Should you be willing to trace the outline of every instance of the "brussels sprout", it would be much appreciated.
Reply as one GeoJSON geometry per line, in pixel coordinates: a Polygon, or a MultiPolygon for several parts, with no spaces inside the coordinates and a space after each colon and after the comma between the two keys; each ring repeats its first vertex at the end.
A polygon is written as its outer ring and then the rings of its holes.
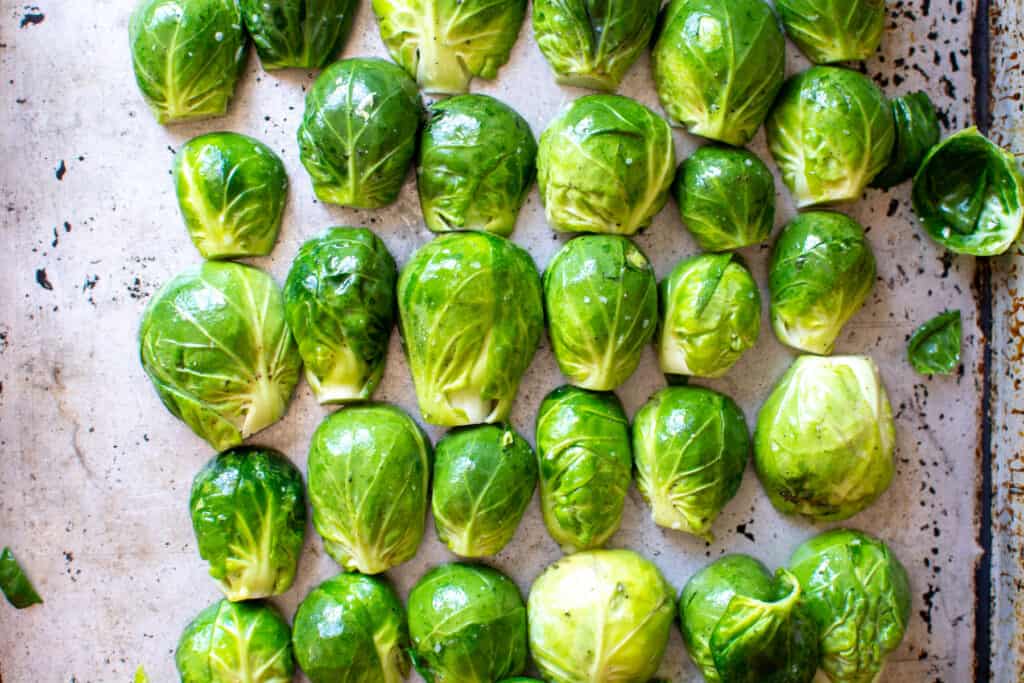
{"type": "Polygon", "coordinates": [[[962,327],[960,310],[950,310],[938,315],[922,325],[912,334],[908,344],[908,358],[915,370],[921,374],[952,374],[960,363],[962,327]]]}
{"type": "Polygon", "coordinates": [[[423,418],[433,424],[449,427],[507,420],[521,379],[538,346],[543,327],[543,307],[540,278],[530,255],[512,242],[487,233],[446,233],[416,251],[399,277],[398,292],[401,331],[423,418]]]}
{"type": "Polygon", "coordinates": [[[868,356],[842,356],[832,357],[802,356],[797,359],[775,387],[759,413],[754,441],[756,470],[774,506],[783,513],[798,514],[818,521],[838,521],[846,519],[870,506],[890,485],[894,471],[895,430],[890,403],[874,362],[868,356]]]}
{"type": "Polygon", "coordinates": [[[315,528],[323,539],[326,551],[346,570],[370,574],[381,573],[412,558],[420,545],[424,531],[431,463],[431,445],[418,425],[402,409],[382,404],[368,404],[346,408],[327,417],[313,435],[308,462],[308,484],[315,528]]]}
{"type": "Polygon", "coordinates": [[[874,287],[876,272],[875,258],[862,228],[856,222],[842,214],[829,212],[809,212],[800,215],[784,228],[776,243],[770,265],[769,282],[773,328],[780,341],[796,349],[821,354],[830,354],[843,326],[863,305],[874,287]]]}
{"type": "Polygon", "coordinates": [[[871,187],[888,189],[913,177],[921,165],[929,150],[940,141],[940,127],[936,110],[934,105],[926,93],[916,92],[911,94],[894,98],[890,101],[895,123],[895,141],[891,157],[887,166],[870,183],[871,187]]]}
{"type": "Polygon", "coordinates": [[[708,145],[700,148],[680,165],[673,188],[683,222],[702,250],[714,252],[728,251],[758,244],[768,239],[774,224],[776,201],[774,179],[769,169],[759,157],[745,150],[708,145]]]}
{"type": "Polygon", "coordinates": [[[613,92],[618,88],[625,74],[649,44],[657,19],[661,0],[635,0],[626,3],[603,0],[534,0],[532,22],[537,44],[560,84],[613,92]]]}
{"type": "Polygon", "coordinates": [[[799,547],[790,560],[790,567],[803,589],[802,600],[820,632],[821,667],[833,683],[868,683],[879,679],[886,657],[899,646],[906,632],[911,610],[910,588],[906,570],[883,542],[858,531],[837,529],[816,536],[799,547]]]}
{"type": "Polygon", "coordinates": [[[204,258],[213,259],[268,255],[274,247],[280,227],[288,189],[288,178],[282,161],[269,147],[250,137],[230,132],[205,134],[191,140],[175,155],[173,172],[179,205],[191,239],[204,258]]]}
{"type": "Polygon", "coordinates": [[[788,80],[766,122],[769,148],[799,207],[858,200],[872,179],[888,166],[895,141],[895,125],[891,107],[880,89],[866,76],[847,69],[835,67],[814,67],[788,80]]]}
{"type": "Polygon", "coordinates": [[[292,637],[296,660],[303,671],[313,683],[399,683],[405,680],[410,668],[406,651],[409,646],[409,636],[403,607],[398,597],[387,583],[379,578],[353,574],[342,574],[323,582],[307,595],[296,612],[292,637]]]}
{"type": "Polygon", "coordinates": [[[279,420],[286,411],[298,378],[301,360],[286,322],[281,292],[269,276],[258,269],[229,262],[208,262],[180,273],[153,296],[144,312],[139,333],[141,363],[166,408],[218,451],[228,449],[279,420]]]}
{"type": "Polygon", "coordinates": [[[652,65],[657,91],[662,104],[671,118],[684,124],[691,133],[737,146],[748,144],[764,121],[783,82],[785,74],[785,41],[772,10],[763,0],[672,0],[665,10],[661,28],[652,55],[652,65]]]}
{"type": "Polygon", "coordinates": [[[530,646],[533,657],[545,680],[555,683],[603,683],[645,681],[655,674],[664,655],[673,618],[673,590],[653,563],[630,550],[595,550],[564,557],[548,567],[531,587],[528,603],[530,646]]]}
{"type": "Polygon", "coordinates": [[[801,589],[796,577],[781,568],[774,578],[760,562],[746,555],[727,555],[704,568],[689,580],[682,592],[679,607],[684,644],[708,683],[811,683],[818,668],[818,627],[800,603],[801,589]]]}
{"type": "Polygon", "coordinates": [[[132,13],[129,24],[129,38],[136,81],[141,93],[160,124],[225,115],[245,60],[247,45],[240,12],[236,0],[142,0],[132,13]]]}
{"type": "Polygon", "coordinates": [[[232,602],[221,600],[202,611],[184,630],[177,648],[175,658],[182,683],[291,683],[295,670],[291,640],[291,632],[286,622],[272,606],[258,602],[232,602]]]}
{"type": "Polygon", "coordinates": [[[432,502],[432,510],[439,539],[458,555],[474,558],[495,555],[510,542],[531,499],[537,482],[537,462],[531,446],[509,426],[483,425],[456,430],[440,440],[436,447],[432,502]]]}
{"type": "Polygon", "coordinates": [[[633,444],[638,490],[651,507],[653,521],[660,526],[696,535],[710,542],[713,538],[711,526],[724,507],[738,492],[750,453],[750,438],[744,416],[733,399],[706,388],[677,386],[664,389],[655,394],[635,415],[633,429],[633,444]]]}
{"type": "Polygon", "coordinates": [[[516,585],[498,571],[485,566],[454,563],[435,567],[420,579],[410,592],[408,606],[413,663],[425,680],[434,683],[486,683],[522,673],[526,663],[527,647],[526,609],[516,585]]]}
{"type": "Polygon", "coordinates": [[[292,585],[303,546],[306,524],[306,508],[302,476],[296,467],[278,452],[263,448],[241,447],[219,454],[208,463],[193,480],[190,497],[191,518],[201,557],[209,563],[211,576],[216,579],[226,597],[233,602],[283,594],[292,585]]]}
{"type": "Polygon", "coordinates": [[[543,276],[545,302],[552,346],[561,371],[574,384],[589,389],[604,391],[615,389],[633,374],[657,327],[658,313],[657,285],[653,269],[645,254],[627,238],[613,235],[589,235],[572,239],[556,254],[543,276]]]}
{"type": "Polygon", "coordinates": [[[519,677],[504,679],[499,683],[543,683],[543,682],[533,678],[519,677]]]}
{"type": "Polygon", "coordinates": [[[366,209],[383,207],[396,201],[414,156],[422,112],[422,105],[414,82],[399,67],[380,59],[355,58],[337,61],[321,73],[307,95],[305,113],[298,134],[301,160],[312,180],[316,196],[325,203],[366,209]]]}
{"type": "Polygon", "coordinates": [[[330,228],[302,245],[289,273],[284,290],[286,315],[305,363],[306,378],[321,404],[342,403],[370,399],[384,372],[389,340],[396,316],[395,296],[397,267],[385,244],[372,231],[362,228],[330,228]]]}
{"type": "Polygon", "coordinates": [[[930,150],[914,178],[912,198],[914,210],[929,236],[939,244],[952,252],[980,256],[990,256],[1006,253],[1017,239],[1024,224],[1024,183],[1015,158],[1010,152],[1000,148],[971,127],[953,135],[930,150]]]}
{"type": "Polygon", "coordinates": [[[731,254],[703,254],[683,260],[661,284],[661,329],[659,352],[661,370],[667,374],[714,378],[722,376],[738,361],[742,354],[756,344],[760,331],[761,302],[758,287],[750,273],[738,258],[731,254]]]}
{"type": "Polygon", "coordinates": [[[540,476],[540,496],[544,520],[550,536],[568,553],[600,547],[619,528],[626,496],[631,482],[632,458],[629,424],[619,399],[613,393],[597,393],[570,386],[563,386],[552,391],[541,404],[537,418],[536,435],[540,476]]]}
{"type": "Polygon", "coordinates": [[[426,226],[432,231],[481,230],[507,236],[514,230],[518,215],[534,180],[537,145],[528,123],[510,107],[487,95],[462,95],[432,105],[419,149],[418,190],[426,226]]]}
{"type": "Polygon", "coordinates": [[[879,47],[885,27],[886,13],[886,0],[776,0],[775,5],[787,34],[807,57],[816,64],[822,64],[869,59],[879,47]]]}
{"type": "Polygon", "coordinates": [[[11,605],[17,609],[24,609],[36,604],[44,603],[42,599],[16,559],[9,547],[5,547],[0,555],[0,591],[11,605]]]}
{"type": "Polygon", "coordinates": [[[551,123],[541,136],[538,157],[538,178],[541,198],[545,206],[548,223],[558,232],[587,232],[631,235],[649,226],[655,216],[667,202],[676,162],[671,130],[667,122],[639,102],[617,95],[591,95],[577,99],[551,123]]]}
{"type": "Polygon", "coordinates": [[[412,76],[426,92],[446,95],[466,93],[473,78],[495,79],[498,71],[508,60],[524,19],[527,0],[430,0],[372,0],[372,6],[378,20],[382,39],[393,59],[412,76]]]}
{"type": "Polygon", "coordinates": [[[319,69],[331,63],[345,44],[357,6],[357,0],[239,0],[246,26],[252,38],[264,69],[269,70],[288,68],[319,69]]]}

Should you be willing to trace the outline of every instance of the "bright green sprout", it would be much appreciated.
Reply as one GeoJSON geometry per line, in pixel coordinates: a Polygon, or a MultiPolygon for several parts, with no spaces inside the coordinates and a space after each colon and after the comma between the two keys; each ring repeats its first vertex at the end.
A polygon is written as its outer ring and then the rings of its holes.
{"type": "Polygon", "coordinates": [[[256,46],[263,68],[269,70],[288,68],[317,69],[325,67],[333,61],[346,42],[358,4],[358,0],[239,0],[246,27],[256,46]]]}
{"type": "Polygon", "coordinates": [[[921,374],[952,374],[960,364],[962,327],[960,310],[950,310],[938,315],[917,328],[908,342],[908,358],[915,371],[921,374]]]}
{"type": "Polygon", "coordinates": [[[879,46],[885,29],[886,17],[886,0],[776,0],[775,5],[787,34],[807,57],[816,64],[825,64],[868,59],[874,55],[879,46]]]}

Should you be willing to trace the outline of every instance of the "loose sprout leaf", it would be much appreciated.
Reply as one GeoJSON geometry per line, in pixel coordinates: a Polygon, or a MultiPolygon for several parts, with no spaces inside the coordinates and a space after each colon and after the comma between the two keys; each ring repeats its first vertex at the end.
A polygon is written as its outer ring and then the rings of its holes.
{"type": "Polygon", "coordinates": [[[0,555],[0,589],[10,604],[18,609],[23,609],[43,602],[20,565],[15,558],[10,548],[5,547],[0,555]]]}
{"type": "Polygon", "coordinates": [[[923,92],[917,92],[894,98],[890,102],[893,111],[896,137],[891,158],[887,166],[871,183],[871,187],[887,189],[903,182],[913,177],[928,153],[939,141],[941,132],[936,109],[927,94],[923,92]]]}
{"type": "Polygon", "coordinates": [[[874,55],[880,44],[885,27],[886,15],[886,0],[776,0],[775,5],[787,34],[813,63],[822,64],[868,59],[874,55]]]}
{"type": "Polygon", "coordinates": [[[136,671],[134,677],[134,683],[149,683],[149,679],[143,666],[141,664],[136,671]]]}
{"type": "Polygon", "coordinates": [[[264,69],[271,70],[286,68],[319,69],[329,65],[342,49],[347,39],[358,4],[357,0],[239,0],[246,27],[255,45],[264,69]]]}
{"type": "Polygon", "coordinates": [[[955,371],[960,362],[962,329],[961,314],[960,310],[951,310],[938,315],[917,328],[910,338],[908,345],[908,358],[915,370],[921,374],[950,374],[955,371]]]}

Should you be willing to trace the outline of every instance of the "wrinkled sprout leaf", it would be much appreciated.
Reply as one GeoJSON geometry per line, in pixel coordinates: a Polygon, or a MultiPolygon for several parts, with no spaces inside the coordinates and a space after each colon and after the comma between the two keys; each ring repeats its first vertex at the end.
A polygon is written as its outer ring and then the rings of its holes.
{"type": "Polygon", "coordinates": [[[939,141],[941,133],[937,112],[934,105],[926,93],[916,92],[907,95],[894,98],[890,101],[894,116],[896,137],[892,155],[886,168],[871,181],[871,187],[887,189],[914,177],[928,153],[939,141]]]}
{"type": "Polygon", "coordinates": [[[5,547],[0,555],[0,589],[10,604],[18,609],[23,609],[43,602],[20,565],[15,558],[10,548],[5,547]]]}
{"type": "Polygon", "coordinates": [[[263,68],[269,70],[287,68],[320,69],[330,64],[345,44],[358,6],[358,0],[239,0],[246,27],[256,46],[263,68]]]}
{"type": "Polygon", "coordinates": [[[917,373],[924,374],[952,374],[960,363],[962,329],[961,314],[960,310],[951,310],[938,315],[917,328],[910,338],[908,345],[908,358],[917,373]]]}

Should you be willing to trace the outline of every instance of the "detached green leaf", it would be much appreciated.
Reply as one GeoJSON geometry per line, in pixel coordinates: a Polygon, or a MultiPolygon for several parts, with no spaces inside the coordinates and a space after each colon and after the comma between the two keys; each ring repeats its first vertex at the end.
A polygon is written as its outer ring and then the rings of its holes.
{"type": "Polygon", "coordinates": [[[0,588],[11,605],[18,609],[24,609],[35,604],[41,604],[43,601],[15,558],[10,548],[5,547],[0,556],[0,588]]]}
{"type": "Polygon", "coordinates": [[[960,363],[962,329],[961,314],[960,310],[951,310],[936,316],[919,327],[912,335],[908,344],[908,358],[915,371],[921,374],[952,374],[960,363]]]}
{"type": "Polygon", "coordinates": [[[149,679],[145,671],[144,667],[140,665],[137,670],[134,676],[134,683],[149,683],[149,679]]]}

